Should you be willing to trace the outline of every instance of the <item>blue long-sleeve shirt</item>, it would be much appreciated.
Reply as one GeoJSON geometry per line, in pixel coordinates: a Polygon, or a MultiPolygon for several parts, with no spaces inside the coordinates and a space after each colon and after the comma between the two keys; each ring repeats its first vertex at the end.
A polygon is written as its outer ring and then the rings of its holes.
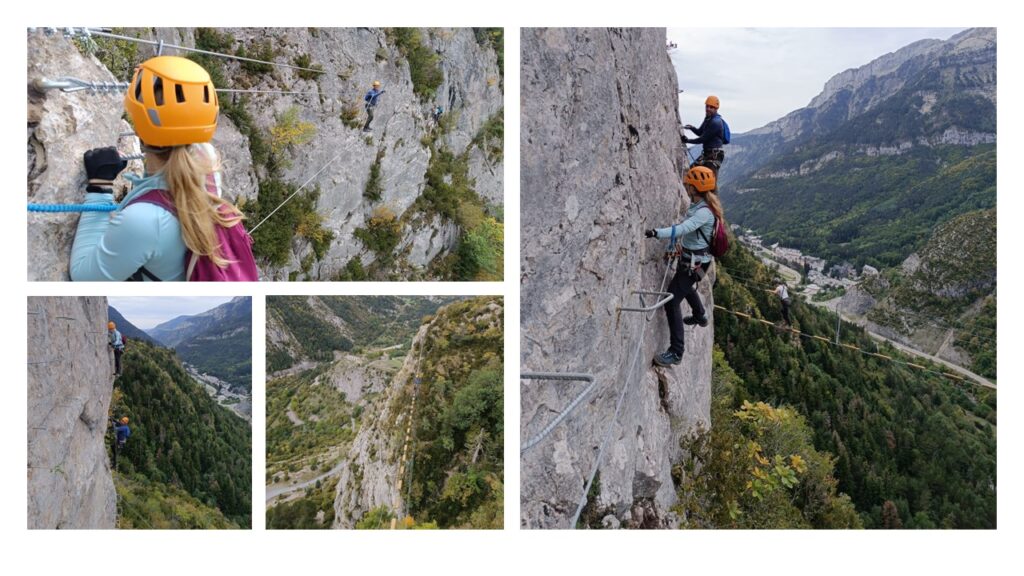
{"type": "MultiPolygon", "coordinates": [[[[715,217],[707,203],[702,199],[691,204],[687,211],[686,216],[683,222],[669,227],[655,229],[658,238],[669,239],[673,237],[673,229],[675,230],[674,237],[686,249],[693,251],[706,250],[709,246],[705,239],[710,240],[715,224],[715,217]],[[697,231],[704,233],[703,238],[697,231]]],[[[706,253],[695,258],[702,263],[710,262],[713,258],[706,253]]]]}
{"type": "Polygon", "coordinates": [[[364,101],[368,103],[366,104],[371,107],[376,107],[379,97],[383,92],[382,90],[378,91],[377,89],[370,89],[364,97],[364,101]]]}
{"type": "Polygon", "coordinates": [[[120,424],[115,426],[116,438],[118,442],[122,442],[127,440],[130,436],[130,429],[128,425],[120,424]]]}
{"type": "Polygon", "coordinates": [[[722,148],[724,144],[724,129],[722,116],[716,114],[710,117],[706,117],[700,127],[692,131],[699,136],[696,138],[688,138],[687,143],[693,143],[702,144],[704,150],[722,148]]]}
{"type": "MultiPolygon", "coordinates": [[[[71,253],[70,276],[73,281],[122,281],[128,279],[142,266],[162,281],[181,281],[185,279],[187,248],[182,237],[180,225],[175,215],[160,206],[144,202],[129,205],[131,201],[152,190],[164,190],[168,188],[162,173],[141,177],[130,175],[124,177],[132,183],[132,188],[113,213],[97,212],[83,212],[80,218],[71,253]]],[[[113,193],[86,193],[85,204],[108,204],[113,202],[113,193]]],[[[218,197],[222,189],[219,171],[215,176],[218,197]]],[[[204,153],[217,155],[212,146],[204,145],[204,153]]]]}
{"type": "Polygon", "coordinates": [[[108,331],[108,340],[110,345],[116,349],[119,349],[124,347],[122,336],[118,330],[114,329],[115,330],[108,331]]]}

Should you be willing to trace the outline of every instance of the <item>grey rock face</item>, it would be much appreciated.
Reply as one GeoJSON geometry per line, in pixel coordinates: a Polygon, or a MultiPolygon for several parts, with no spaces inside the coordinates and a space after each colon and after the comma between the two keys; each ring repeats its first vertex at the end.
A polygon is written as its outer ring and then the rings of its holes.
{"type": "MultiPolygon", "coordinates": [[[[28,146],[28,203],[79,203],[83,201],[86,178],[82,158],[87,149],[102,146],[117,146],[123,155],[136,153],[129,138],[119,139],[117,134],[131,130],[120,114],[111,114],[109,110],[121,107],[122,93],[91,94],[87,91],[64,93],[57,90],[41,91],[33,88],[32,83],[38,80],[73,77],[92,82],[112,82],[116,80],[95,58],[83,57],[72,43],[59,36],[47,37],[40,34],[30,34],[28,38],[28,59],[27,76],[29,83],[28,146]]],[[[71,245],[79,217],[78,213],[28,213],[28,281],[67,280],[71,245]]],[[[124,181],[115,182],[115,189],[124,190],[124,181]]],[[[141,171],[141,162],[135,161],[132,167],[141,171]]]]}
{"type": "Polygon", "coordinates": [[[858,286],[851,286],[842,297],[839,306],[844,313],[860,316],[867,314],[877,303],[873,296],[858,286]]]}
{"type": "MultiPolygon", "coordinates": [[[[307,278],[317,280],[330,280],[357,255],[366,266],[377,259],[354,235],[355,230],[366,225],[375,208],[383,206],[405,220],[398,267],[421,271],[432,259],[450,252],[457,245],[458,229],[452,237],[452,222],[418,218],[412,205],[423,191],[431,152],[420,143],[431,127],[429,112],[438,103],[457,120],[443,140],[456,155],[476,150],[471,141],[488,118],[502,108],[503,99],[495,53],[478,45],[471,29],[435,29],[425,37],[441,58],[444,79],[434,100],[425,103],[414,93],[408,61],[387,41],[383,30],[324,28],[312,35],[308,29],[228,29],[240,43],[270,39],[279,51],[277,61],[289,62],[304,53],[328,71],[316,80],[301,80],[294,71],[282,69],[252,79],[254,89],[283,89],[316,92],[312,95],[286,95],[251,99],[247,107],[258,126],[269,129],[286,110],[298,105],[301,121],[313,123],[317,132],[310,143],[287,150],[289,164],[283,179],[300,185],[322,168],[328,166],[309,186],[320,186],[317,208],[335,239],[322,260],[314,264],[307,278]],[[347,106],[358,108],[360,127],[365,118],[361,99],[374,80],[380,80],[385,91],[378,106],[370,135],[344,125],[339,117],[347,106]],[[374,203],[363,197],[371,166],[381,152],[382,198],[374,203]],[[415,249],[429,244],[439,236],[448,240],[428,250],[415,249]]],[[[307,243],[297,240],[293,244],[293,257],[287,266],[263,269],[265,279],[282,280],[301,269],[300,261],[312,252],[307,243]]],[[[475,188],[482,197],[503,199],[502,180],[488,177],[488,173],[478,168],[469,175],[477,180],[475,188]]]]}
{"type": "Polygon", "coordinates": [[[107,416],[112,393],[113,360],[106,343],[107,301],[102,297],[31,297],[28,302],[28,528],[114,528],[116,520],[116,497],[104,441],[108,425],[107,416]]]}
{"type": "MultiPolygon", "coordinates": [[[[521,524],[525,527],[568,527],[606,437],[600,468],[599,518],[611,514],[633,527],[630,511],[637,502],[646,501],[660,518],[655,524],[665,525],[666,511],[676,500],[670,469],[680,456],[679,439],[698,423],[709,425],[712,327],[687,330],[684,361],[673,369],[652,369],[651,357],[667,348],[668,336],[664,313],[658,310],[648,322],[641,312],[616,312],[618,307],[637,305],[636,290],[657,290],[667,282],[662,254],[665,243],[642,238],[645,229],[679,222],[688,202],[681,184],[684,154],[679,137],[676,76],[666,54],[663,29],[523,29],[521,39],[521,204],[522,208],[521,287],[521,370],[593,373],[597,387],[565,421],[521,459],[521,524]],[[618,418],[614,418],[622,389],[624,394],[618,418]]],[[[582,390],[585,384],[532,380],[521,382],[521,442],[537,434],[582,390]]],[[[713,273],[700,286],[700,295],[710,311],[713,273]]]]}

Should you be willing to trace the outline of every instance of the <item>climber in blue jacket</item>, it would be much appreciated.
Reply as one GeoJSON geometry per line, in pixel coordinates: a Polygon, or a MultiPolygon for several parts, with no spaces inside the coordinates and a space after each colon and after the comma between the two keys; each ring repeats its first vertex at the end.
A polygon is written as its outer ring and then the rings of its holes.
{"type": "Polygon", "coordinates": [[[114,431],[115,430],[117,444],[119,449],[123,449],[125,447],[127,440],[130,436],[131,432],[128,424],[129,420],[128,417],[122,417],[119,421],[115,421],[114,431]]]}
{"type": "Polygon", "coordinates": [[[380,89],[381,84],[380,81],[373,81],[371,90],[367,92],[364,97],[365,107],[367,114],[367,119],[362,132],[372,132],[370,125],[374,117],[374,110],[378,103],[380,97],[385,91],[380,89]]]}
{"type": "Polygon", "coordinates": [[[702,152],[695,165],[705,166],[711,169],[717,178],[718,171],[724,159],[723,145],[728,143],[726,136],[726,125],[724,120],[718,113],[720,102],[717,96],[712,95],[707,97],[705,104],[705,118],[699,129],[687,124],[683,128],[696,134],[698,138],[687,138],[684,134],[681,138],[684,144],[690,143],[703,144],[702,152]]]}

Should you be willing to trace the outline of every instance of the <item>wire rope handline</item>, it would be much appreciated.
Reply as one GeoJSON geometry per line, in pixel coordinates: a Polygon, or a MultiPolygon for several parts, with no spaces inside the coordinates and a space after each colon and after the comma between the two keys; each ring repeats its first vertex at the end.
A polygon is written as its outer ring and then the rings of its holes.
{"type": "MultiPolygon", "coordinates": [[[[637,344],[634,350],[633,357],[618,399],[613,417],[608,423],[596,456],[594,465],[584,486],[583,493],[571,520],[570,529],[575,529],[582,511],[585,506],[592,486],[602,461],[605,448],[615,425],[618,421],[623,402],[629,389],[632,376],[644,342],[643,329],[653,316],[644,311],[643,321],[638,324],[637,344]]],[[[659,292],[663,291],[674,259],[670,257],[667,262],[659,292]]],[[[674,250],[675,239],[674,234],[666,254],[670,254],[674,250]]]]}
{"type": "MultiPolygon", "coordinates": [[[[970,335],[976,337],[981,340],[991,342],[995,342],[996,331],[990,328],[984,327],[977,327],[970,329],[960,328],[952,325],[932,322],[923,319],[923,316],[907,311],[903,311],[904,315],[913,317],[919,319],[924,324],[947,330],[951,330],[957,333],[957,335],[970,335]]],[[[762,288],[764,286],[772,286],[772,283],[766,283],[751,279],[747,280],[746,277],[737,275],[731,272],[727,272],[728,276],[730,280],[748,288],[754,288],[771,292],[775,291],[762,288]]]]}
{"type": "MultiPolygon", "coordinates": [[[[89,81],[72,77],[62,77],[55,79],[38,78],[32,82],[33,87],[41,91],[52,90],[60,90],[66,93],[76,92],[86,90],[91,92],[110,93],[120,93],[128,89],[129,82],[89,81]]],[[[320,91],[304,91],[222,88],[213,89],[218,93],[241,94],[287,94],[310,95],[321,95],[320,91]]],[[[120,133],[119,137],[135,134],[133,133],[120,133]]]]}
{"type": "Polygon", "coordinates": [[[314,179],[339,158],[345,152],[339,152],[336,156],[321,167],[314,175],[309,178],[294,192],[280,204],[269,214],[251,229],[249,231],[250,234],[254,233],[258,228],[297,194],[302,190],[314,179]]]}
{"type": "Polygon", "coordinates": [[[987,388],[996,389],[995,385],[988,382],[965,377],[961,375],[934,369],[915,363],[895,358],[891,356],[866,350],[860,347],[844,343],[838,344],[832,340],[824,337],[803,332],[793,328],[782,328],[769,321],[760,318],[756,318],[748,314],[732,310],[716,304],[713,308],[736,316],[756,321],[773,327],[777,329],[787,331],[803,337],[820,341],[830,345],[844,348],[894,363],[904,365],[962,382],[972,383],[987,388]]]}
{"type": "Polygon", "coordinates": [[[586,387],[548,424],[537,434],[525,441],[521,447],[519,454],[523,454],[541,442],[564,420],[579,406],[582,401],[596,387],[596,381],[593,374],[575,373],[522,372],[519,380],[546,380],[569,381],[583,381],[588,383],[586,387]]]}
{"type": "Polygon", "coordinates": [[[165,48],[219,57],[227,59],[263,64],[321,74],[327,73],[322,69],[311,68],[255,59],[212,51],[182,46],[159,41],[147,40],[105,31],[97,28],[82,27],[66,29],[65,35],[70,35],[89,37],[96,36],[127,41],[154,46],[161,50],[165,48]]]}

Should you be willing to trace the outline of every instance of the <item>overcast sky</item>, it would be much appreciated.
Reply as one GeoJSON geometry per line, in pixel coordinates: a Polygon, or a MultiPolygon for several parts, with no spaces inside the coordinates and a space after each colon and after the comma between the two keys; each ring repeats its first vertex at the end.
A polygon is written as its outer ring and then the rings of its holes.
{"type": "Polygon", "coordinates": [[[151,329],[162,323],[182,315],[195,315],[212,309],[222,304],[230,301],[232,297],[218,297],[108,297],[108,302],[129,321],[138,328],[145,330],[151,329]]]}
{"type": "Polygon", "coordinates": [[[720,114],[728,121],[731,131],[737,133],[760,127],[808,104],[823,88],[828,79],[841,71],[862,66],[880,56],[894,51],[918,40],[929,38],[945,40],[965,28],[668,28],[667,39],[678,44],[678,48],[670,52],[680,82],[680,115],[684,124],[699,125],[703,118],[703,101],[709,93],[721,98],[720,114]]]}

